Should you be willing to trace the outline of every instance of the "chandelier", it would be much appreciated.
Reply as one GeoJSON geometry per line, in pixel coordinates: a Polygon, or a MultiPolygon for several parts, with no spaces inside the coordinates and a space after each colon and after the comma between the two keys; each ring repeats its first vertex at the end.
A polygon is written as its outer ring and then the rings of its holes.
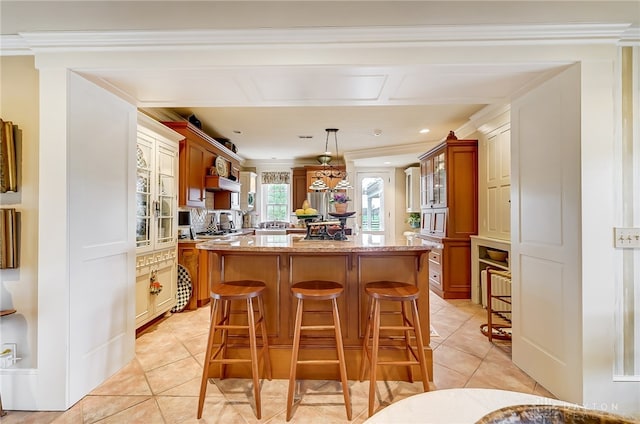
{"type": "Polygon", "coordinates": [[[322,170],[315,171],[314,176],[316,179],[309,187],[310,190],[320,191],[332,189],[333,190],[343,190],[353,188],[347,179],[347,175],[346,171],[330,165],[332,158],[331,153],[328,149],[330,134],[333,134],[335,146],[335,156],[339,159],[337,136],[338,129],[334,128],[327,128],[326,131],[325,152],[316,159],[324,166],[322,170]],[[340,179],[332,188],[325,183],[328,178],[329,180],[340,179]]]}

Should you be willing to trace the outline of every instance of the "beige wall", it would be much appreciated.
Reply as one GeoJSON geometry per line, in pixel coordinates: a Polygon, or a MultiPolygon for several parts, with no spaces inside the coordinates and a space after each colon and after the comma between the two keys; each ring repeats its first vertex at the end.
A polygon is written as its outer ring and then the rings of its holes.
{"type": "Polygon", "coordinates": [[[3,318],[0,322],[0,343],[18,343],[18,355],[23,359],[16,365],[20,368],[36,367],[37,317],[38,293],[37,289],[38,212],[39,105],[39,92],[38,73],[34,66],[34,58],[30,56],[15,56],[13,57],[0,57],[0,117],[18,126],[20,133],[18,160],[19,164],[18,192],[0,194],[0,205],[4,208],[14,208],[20,212],[20,263],[17,269],[0,270],[0,309],[16,309],[18,313],[3,318]]]}

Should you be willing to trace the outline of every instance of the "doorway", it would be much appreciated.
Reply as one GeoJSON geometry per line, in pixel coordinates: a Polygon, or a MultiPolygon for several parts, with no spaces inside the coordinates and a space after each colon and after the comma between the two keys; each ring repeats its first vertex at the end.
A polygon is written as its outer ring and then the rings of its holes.
{"type": "Polygon", "coordinates": [[[393,225],[392,206],[395,200],[393,195],[392,184],[392,173],[385,170],[383,171],[365,171],[357,172],[356,191],[356,199],[357,215],[359,218],[359,227],[362,234],[378,235],[393,238],[395,234],[393,225]]]}

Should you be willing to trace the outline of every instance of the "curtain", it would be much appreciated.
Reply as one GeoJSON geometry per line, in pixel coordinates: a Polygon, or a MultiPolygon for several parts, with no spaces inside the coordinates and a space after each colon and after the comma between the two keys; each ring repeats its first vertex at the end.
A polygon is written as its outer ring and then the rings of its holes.
{"type": "Polygon", "coordinates": [[[261,184],[290,184],[290,172],[261,172],[261,184]]]}

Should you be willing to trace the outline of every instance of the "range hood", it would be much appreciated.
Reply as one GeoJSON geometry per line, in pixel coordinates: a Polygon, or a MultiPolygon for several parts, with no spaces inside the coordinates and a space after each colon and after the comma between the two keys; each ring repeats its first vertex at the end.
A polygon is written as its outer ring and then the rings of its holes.
{"type": "Polygon", "coordinates": [[[223,191],[240,192],[241,187],[240,183],[223,177],[217,176],[205,176],[205,189],[208,191],[223,191]]]}

